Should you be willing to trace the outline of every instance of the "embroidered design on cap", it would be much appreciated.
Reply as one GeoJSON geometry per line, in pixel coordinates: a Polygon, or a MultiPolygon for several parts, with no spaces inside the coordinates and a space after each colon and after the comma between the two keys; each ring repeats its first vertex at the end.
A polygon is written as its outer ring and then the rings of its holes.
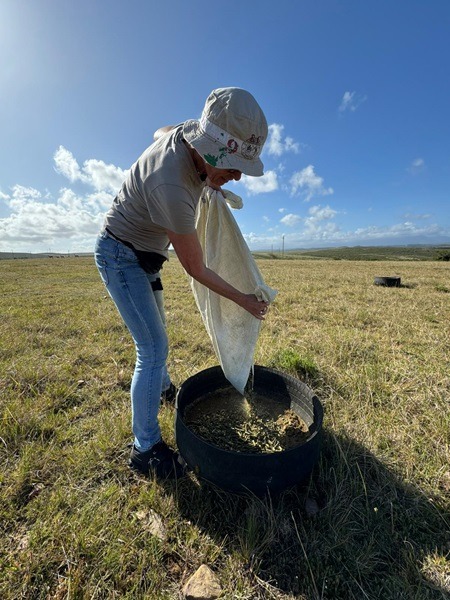
{"type": "Polygon", "coordinates": [[[228,152],[232,154],[233,153],[237,152],[239,145],[234,139],[230,139],[227,143],[228,152]]]}
{"type": "Polygon", "coordinates": [[[204,154],[203,156],[206,161],[212,166],[216,167],[218,162],[222,160],[227,154],[227,148],[219,148],[219,155],[204,154]]]}
{"type": "Polygon", "coordinates": [[[203,158],[214,167],[228,155],[237,153],[247,160],[253,160],[258,157],[262,150],[262,146],[264,142],[264,137],[253,134],[245,142],[237,138],[233,137],[227,132],[211,122],[203,116],[200,120],[200,126],[206,135],[212,139],[217,143],[221,144],[218,148],[219,154],[204,154],[203,158]]]}
{"type": "Polygon", "coordinates": [[[263,141],[261,136],[256,137],[253,133],[252,136],[242,144],[241,151],[242,156],[247,159],[253,159],[259,155],[263,141]]]}

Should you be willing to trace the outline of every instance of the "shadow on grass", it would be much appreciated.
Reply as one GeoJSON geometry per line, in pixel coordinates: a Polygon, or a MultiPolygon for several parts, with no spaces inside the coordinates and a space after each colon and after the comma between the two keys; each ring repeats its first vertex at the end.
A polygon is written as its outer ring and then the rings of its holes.
{"type": "Polygon", "coordinates": [[[259,498],[232,495],[190,477],[179,482],[176,496],[181,514],[225,548],[225,552],[242,557],[242,567],[261,589],[261,598],[276,597],[277,591],[303,598],[342,599],[441,599],[450,597],[450,581],[447,562],[450,545],[448,513],[416,489],[404,483],[363,446],[350,439],[325,430],[321,457],[310,479],[302,485],[284,492],[276,498],[259,498]]]}
{"type": "Polygon", "coordinates": [[[397,287],[402,288],[411,289],[415,289],[419,286],[418,285],[417,283],[402,283],[397,287]]]}

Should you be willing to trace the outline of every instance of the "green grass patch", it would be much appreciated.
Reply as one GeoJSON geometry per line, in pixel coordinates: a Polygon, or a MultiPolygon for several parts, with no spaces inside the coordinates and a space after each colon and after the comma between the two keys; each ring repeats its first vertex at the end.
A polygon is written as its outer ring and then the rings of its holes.
{"type": "Polygon", "coordinates": [[[301,356],[294,350],[288,348],[286,349],[278,350],[273,356],[269,366],[273,367],[285,372],[305,378],[305,377],[314,378],[318,376],[319,370],[313,359],[307,356],[301,356]]]}

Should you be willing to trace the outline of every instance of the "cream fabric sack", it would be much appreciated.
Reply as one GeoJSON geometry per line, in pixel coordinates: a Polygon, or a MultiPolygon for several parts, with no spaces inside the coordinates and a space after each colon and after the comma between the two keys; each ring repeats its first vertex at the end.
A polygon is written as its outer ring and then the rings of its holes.
{"type": "MultiPolygon", "coordinates": [[[[261,300],[272,302],[278,292],[266,285],[235,220],[228,207],[227,202],[234,208],[242,208],[242,201],[240,197],[224,189],[225,196],[210,187],[205,187],[197,207],[196,218],[196,227],[199,240],[203,250],[205,265],[243,293],[253,293],[261,300]]],[[[191,287],[204,323],[225,376],[238,391],[243,394],[253,363],[255,348],[262,322],[233,302],[215,293],[191,278],[191,287]]]]}

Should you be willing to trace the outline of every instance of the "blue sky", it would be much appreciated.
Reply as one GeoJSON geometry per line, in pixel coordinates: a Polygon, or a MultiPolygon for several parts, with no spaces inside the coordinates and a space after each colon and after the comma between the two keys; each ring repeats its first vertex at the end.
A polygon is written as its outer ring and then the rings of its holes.
{"type": "Polygon", "coordinates": [[[263,108],[271,128],[263,156],[266,172],[263,178],[245,178],[229,187],[244,199],[244,209],[233,213],[251,249],[280,249],[284,235],[285,248],[450,242],[450,2],[446,0],[301,0],[208,2],[201,0],[2,0],[0,7],[0,251],[90,251],[104,214],[132,163],[152,140],[153,132],[160,126],[199,117],[206,97],[215,87],[236,86],[250,90],[263,108]]]}

